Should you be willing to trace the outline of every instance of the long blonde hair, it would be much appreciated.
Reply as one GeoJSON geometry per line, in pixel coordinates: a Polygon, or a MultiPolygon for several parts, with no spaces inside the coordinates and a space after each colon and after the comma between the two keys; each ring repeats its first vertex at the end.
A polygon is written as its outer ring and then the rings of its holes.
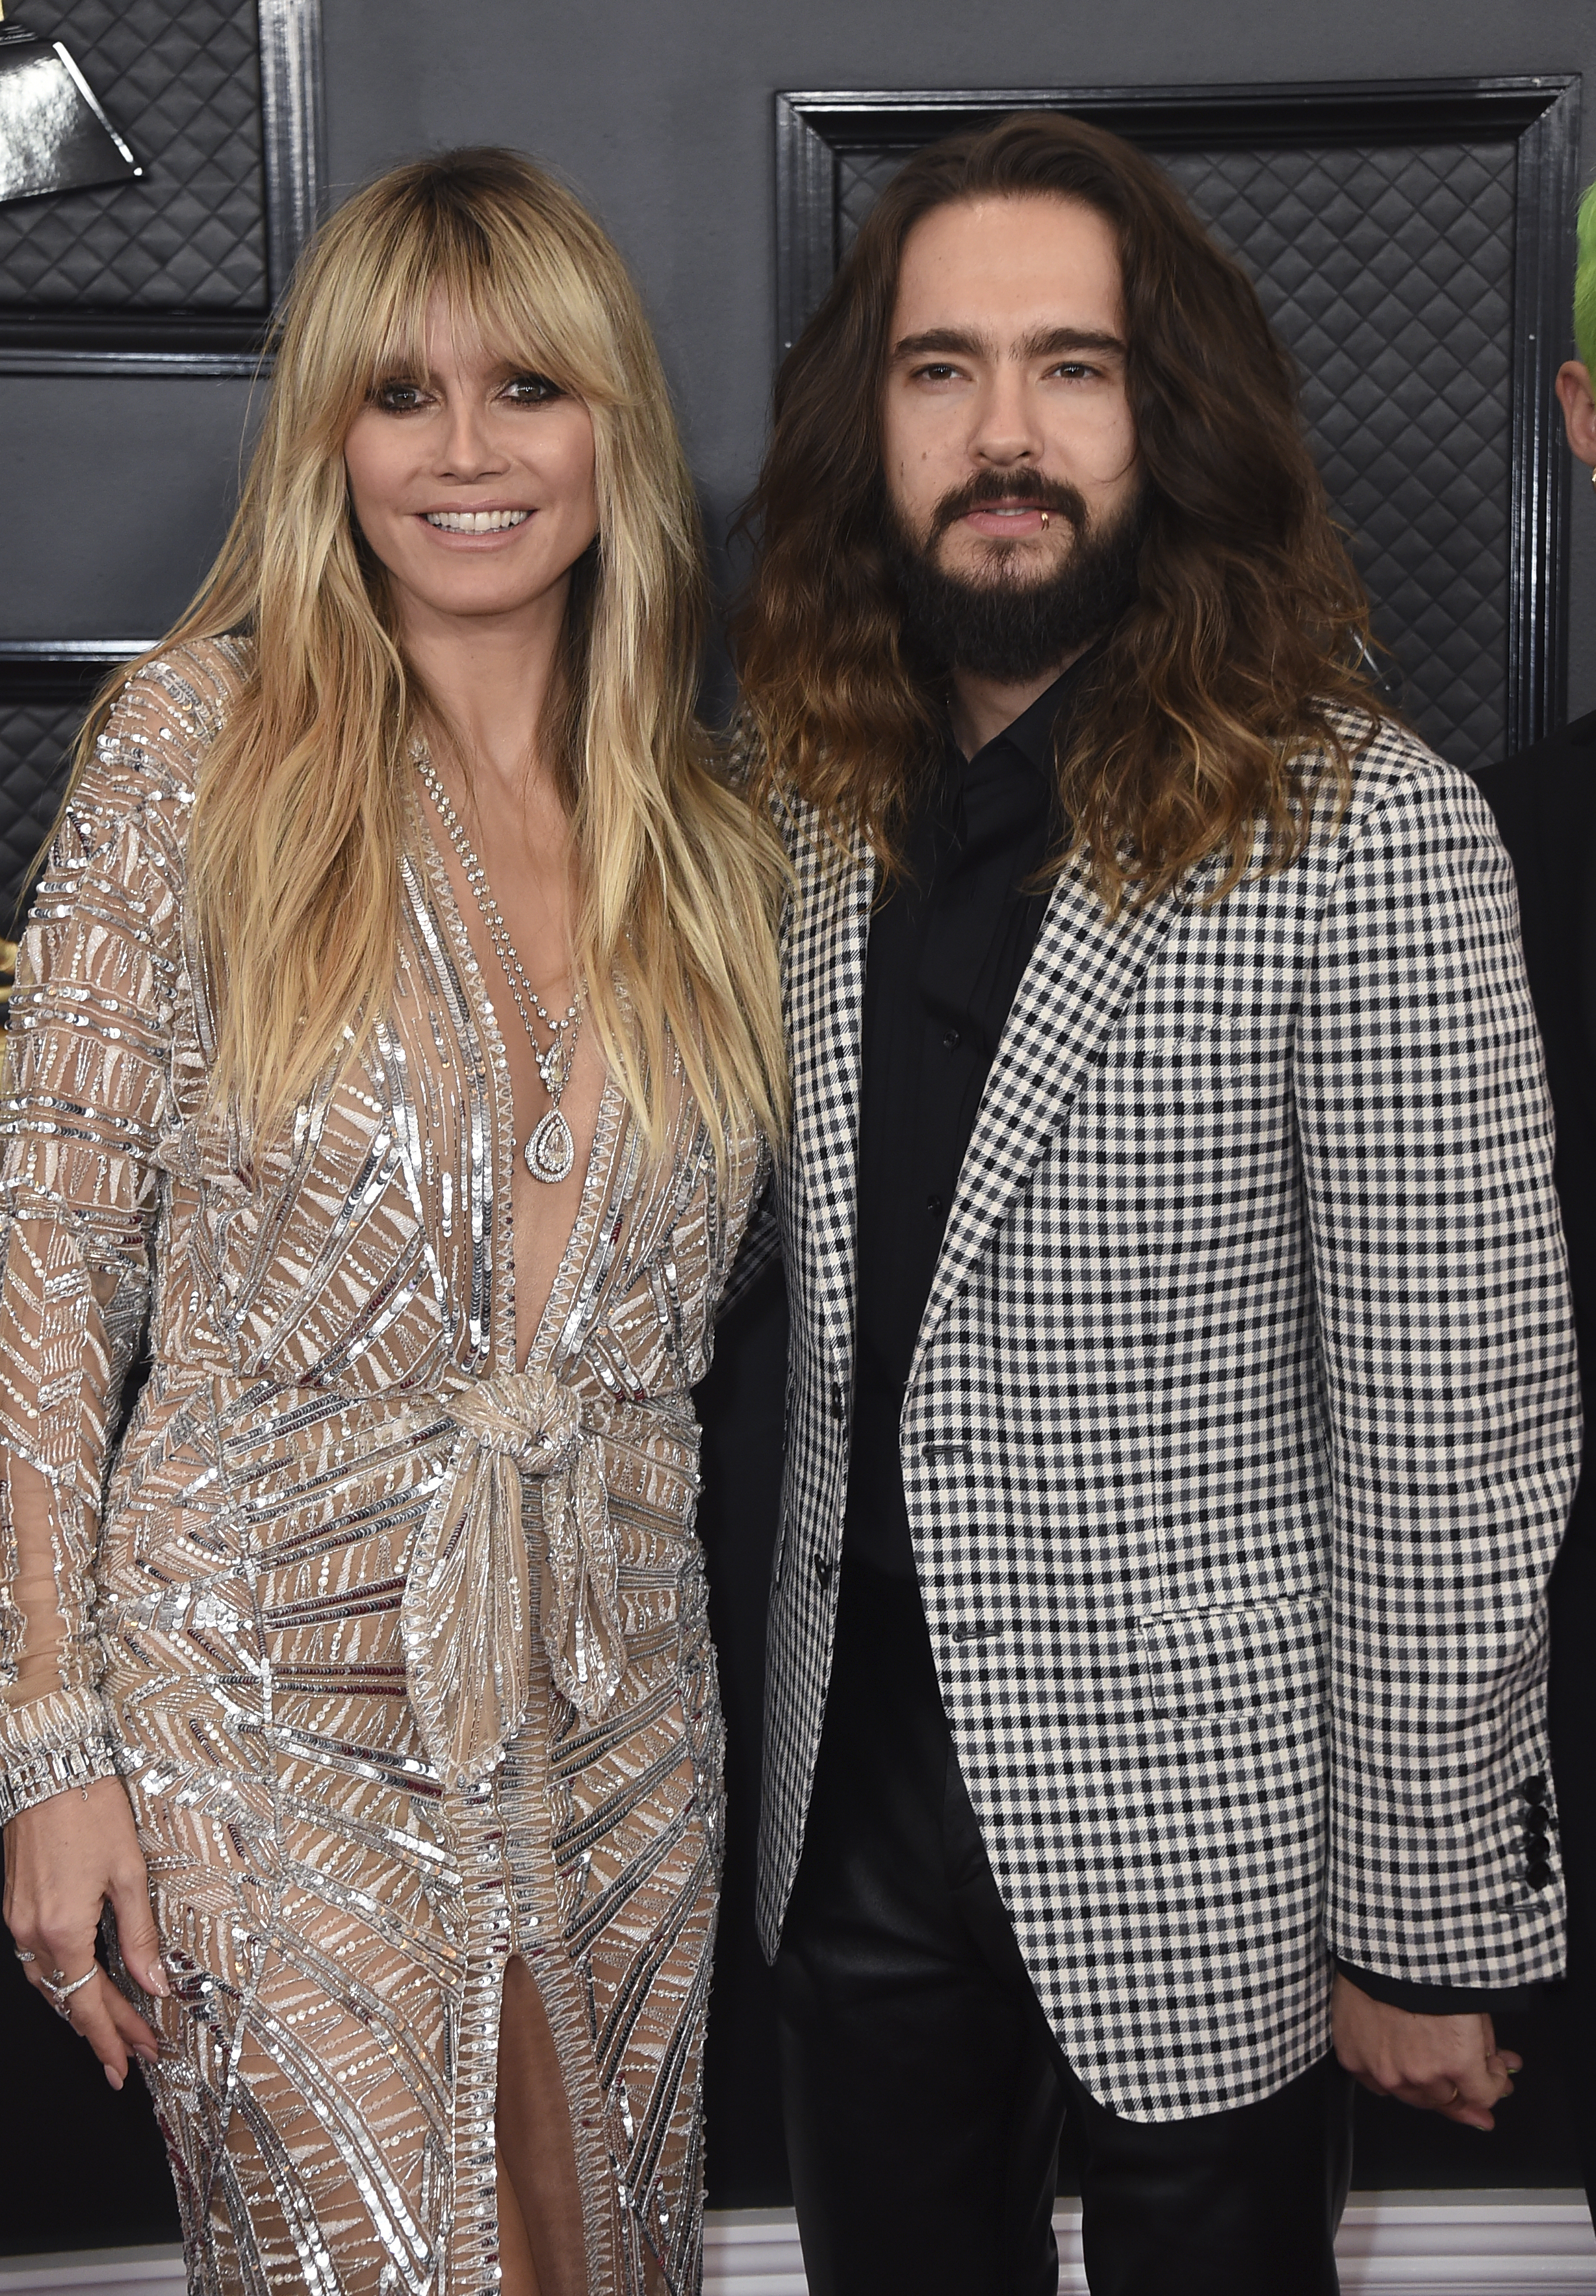
{"type": "MultiPolygon", "coordinates": [[[[206,584],[162,645],[249,628],[254,665],[201,768],[192,837],[189,890],[217,1003],[214,1086],[254,1129],[276,1122],[384,1012],[394,978],[411,741],[430,701],[404,658],[382,570],[357,537],[349,506],[342,446],[355,415],[389,373],[425,370],[425,313],[436,290],[489,349],[544,374],[584,402],[593,419],[600,537],[572,582],[553,737],[579,870],[573,954],[605,1060],[651,1144],[662,1144],[674,1053],[724,1148],[739,1115],[779,1131],[786,1102],[773,928],[782,870],[773,833],[719,774],[694,703],[707,605],[699,517],[659,357],[637,295],[615,248],[571,194],[518,153],[479,149],[395,169],[349,201],[321,231],[298,274],[281,323],[269,398],[236,517],[206,584]]],[[[82,763],[134,663],[102,698],[79,744],[82,763]]]]}

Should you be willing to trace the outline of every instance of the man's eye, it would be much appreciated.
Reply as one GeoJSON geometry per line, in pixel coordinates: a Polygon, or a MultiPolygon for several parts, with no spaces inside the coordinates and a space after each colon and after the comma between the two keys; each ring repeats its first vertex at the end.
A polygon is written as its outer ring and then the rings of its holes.
{"type": "Polygon", "coordinates": [[[394,412],[412,411],[421,405],[424,394],[420,385],[396,380],[389,380],[378,385],[372,395],[372,403],[386,411],[394,412]]]}
{"type": "Polygon", "coordinates": [[[561,387],[546,377],[533,373],[516,377],[505,386],[503,396],[512,403],[519,405],[542,405],[563,396],[561,387]]]}
{"type": "Polygon", "coordinates": [[[944,381],[955,377],[959,371],[950,364],[938,363],[924,366],[917,371],[921,379],[935,381],[944,381]]]}

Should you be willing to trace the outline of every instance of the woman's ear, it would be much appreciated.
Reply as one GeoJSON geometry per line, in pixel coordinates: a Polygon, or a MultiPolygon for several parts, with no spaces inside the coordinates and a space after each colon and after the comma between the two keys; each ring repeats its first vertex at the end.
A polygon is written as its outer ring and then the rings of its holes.
{"type": "Polygon", "coordinates": [[[1596,394],[1588,367],[1577,361],[1568,361],[1560,367],[1556,377],[1556,390],[1562,407],[1569,447],[1576,458],[1596,470],[1596,394]]]}

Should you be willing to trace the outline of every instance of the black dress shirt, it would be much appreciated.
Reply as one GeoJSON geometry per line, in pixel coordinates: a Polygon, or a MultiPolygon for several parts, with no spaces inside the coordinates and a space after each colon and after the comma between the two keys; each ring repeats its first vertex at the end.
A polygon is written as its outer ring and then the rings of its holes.
{"type": "Polygon", "coordinates": [[[871,922],[864,989],[856,1207],[856,1375],[844,1554],[897,1577],[913,1577],[915,1569],[902,1482],[898,1427],[913,1355],[957,1183],[987,1076],[1048,906],[1048,890],[1030,890],[1058,832],[1054,732],[1077,686],[1084,661],[1072,667],[1011,726],[966,761],[949,731],[937,775],[906,832],[904,872],[871,922]]]}

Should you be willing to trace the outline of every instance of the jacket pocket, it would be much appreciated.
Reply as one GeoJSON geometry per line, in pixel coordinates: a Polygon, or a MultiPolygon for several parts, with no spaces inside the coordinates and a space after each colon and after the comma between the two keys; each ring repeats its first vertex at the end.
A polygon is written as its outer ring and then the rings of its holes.
{"type": "Polygon", "coordinates": [[[1139,1621],[1142,1672],[1150,1707],[1159,1714],[1180,1719],[1322,1702],[1328,1661],[1328,1622],[1323,1595],[1310,1594],[1245,1607],[1207,1607],[1150,1616],[1139,1621]]]}

